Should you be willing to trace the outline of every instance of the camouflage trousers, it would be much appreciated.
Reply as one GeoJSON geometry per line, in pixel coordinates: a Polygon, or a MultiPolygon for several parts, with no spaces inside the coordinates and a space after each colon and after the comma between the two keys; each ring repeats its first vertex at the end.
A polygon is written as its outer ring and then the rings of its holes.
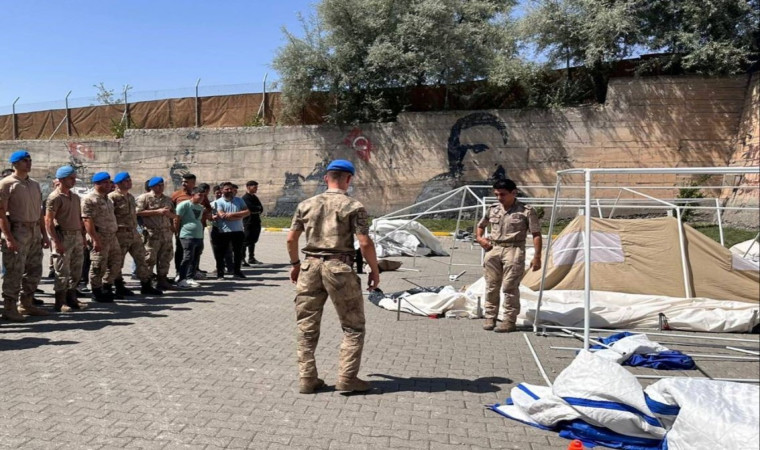
{"type": "Polygon", "coordinates": [[[19,247],[18,251],[14,253],[8,250],[5,240],[2,241],[3,264],[6,271],[2,283],[2,295],[4,299],[15,300],[32,298],[41,278],[42,272],[42,237],[38,222],[32,223],[10,223],[11,231],[19,247]]]}
{"type": "Polygon", "coordinates": [[[154,265],[156,266],[156,274],[160,277],[167,277],[173,256],[173,235],[172,230],[168,229],[147,229],[147,240],[145,245],[146,259],[146,265],[149,272],[152,272],[154,265]]]}
{"type": "MultiPolygon", "coordinates": [[[[120,247],[121,261],[123,265],[127,253],[129,253],[135,262],[136,270],[135,274],[140,281],[150,281],[151,273],[146,262],[146,254],[142,236],[138,233],[136,229],[132,229],[120,227],[116,234],[120,247]]],[[[122,271],[120,266],[119,273],[122,271]]]]}
{"type": "Polygon", "coordinates": [[[90,285],[92,289],[96,289],[101,288],[103,284],[112,284],[114,280],[121,272],[122,261],[119,243],[115,233],[99,233],[101,248],[99,252],[95,252],[94,247],[90,252],[91,265],[90,268],[90,285]]]}
{"type": "Polygon", "coordinates": [[[504,293],[505,322],[515,323],[520,310],[520,298],[519,285],[524,272],[525,254],[525,247],[507,247],[495,246],[485,255],[484,268],[484,274],[486,285],[485,318],[497,318],[501,302],[500,291],[504,293]]]}
{"type": "Polygon", "coordinates": [[[62,255],[56,252],[54,246],[51,256],[55,273],[54,291],[58,292],[76,288],[82,276],[82,269],[84,258],[84,242],[81,230],[75,231],[62,231],[58,232],[61,241],[64,249],[62,255]]]}
{"type": "Polygon", "coordinates": [[[339,376],[349,378],[357,376],[360,366],[365,334],[365,322],[364,307],[360,279],[349,265],[337,260],[325,261],[309,258],[302,263],[296,289],[295,306],[298,330],[297,341],[297,351],[300,377],[314,377],[318,375],[314,354],[319,340],[321,319],[328,294],[336,310],[344,334],[340,349],[339,376]]]}

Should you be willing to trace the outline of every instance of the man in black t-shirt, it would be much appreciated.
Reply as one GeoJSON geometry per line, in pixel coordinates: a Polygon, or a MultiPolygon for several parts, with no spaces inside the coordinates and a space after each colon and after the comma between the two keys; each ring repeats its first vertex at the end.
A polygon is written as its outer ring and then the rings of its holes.
{"type": "Polygon", "coordinates": [[[251,214],[244,219],[245,243],[248,253],[248,258],[245,265],[263,264],[255,258],[255,246],[259,239],[261,231],[261,215],[263,211],[262,204],[256,195],[258,188],[258,182],[251,180],[246,183],[246,187],[247,193],[242,198],[251,214]]]}

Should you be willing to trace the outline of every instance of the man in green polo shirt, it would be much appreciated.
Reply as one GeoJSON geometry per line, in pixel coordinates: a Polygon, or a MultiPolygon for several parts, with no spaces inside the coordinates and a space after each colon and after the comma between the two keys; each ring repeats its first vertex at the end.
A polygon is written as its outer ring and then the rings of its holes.
{"type": "Polygon", "coordinates": [[[183,255],[179,269],[179,274],[180,280],[177,287],[183,289],[197,288],[201,286],[193,279],[196,269],[195,265],[203,248],[203,244],[204,228],[202,224],[202,219],[204,212],[204,206],[201,204],[205,195],[204,190],[198,187],[194,187],[191,191],[191,198],[178,204],[176,208],[176,226],[179,230],[179,239],[182,245],[183,255]]]}

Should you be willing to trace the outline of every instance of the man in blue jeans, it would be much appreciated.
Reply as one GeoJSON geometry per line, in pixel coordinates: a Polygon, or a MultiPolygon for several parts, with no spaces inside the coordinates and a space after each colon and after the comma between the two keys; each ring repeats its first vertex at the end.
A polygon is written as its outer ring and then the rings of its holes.
{"type": "Polygon", "coordinates": [[[178,236],[182,246],[183,252],[183,256],[179,268],[179,281],[177,287],[183,289],[197,288],[201,286],[193,279],[197,268],[196,265],[203,247],[203,238],[204,228],[202,222],[204,211],[204,207],[202,203],[205,193],[203,189],[195,186],[190,192],[191,196],[189,200],[182,201],[177,206],[176,212],[177,216],[176,221],[177,223],[175,228],[179,230],[178,236]]]}
{"type": "Polygon", "coordinates": [[[215,240],[212,244],[217,268],[217,279],[223,279],[225,270],[224,258],[227,248],[232,244],[233,256],[233,277],[239,279],[246,278],[241,270],[241,266],[244,254],[244,234],[243,219],[251,214],[243,199],[234,196],[234,184],[226,181],[222,186],[222,196],[211,203],[212,217],[218,230],[215,240]]]}

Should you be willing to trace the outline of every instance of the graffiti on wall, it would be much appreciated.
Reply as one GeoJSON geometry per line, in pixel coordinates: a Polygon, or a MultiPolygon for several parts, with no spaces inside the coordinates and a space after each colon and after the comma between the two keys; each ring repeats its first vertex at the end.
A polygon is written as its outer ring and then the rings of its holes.
{"type": "Polygon", "coordinates": [[[304,190],[303,182],[310,181],[317,181],[317,187],[315,193],[322,193],[326,188],[323,178],[326,173],[326,168],[329,163],[329,159],[324,159],[315,165],[311,172],[305,176],[297,173],[286,172],[282,193],[277,199],[274,209],[271,214],[278,216],[287,216],[293,214],[298,204],[309,196],[304,190]]]}
{"type": "Polygon", "coordinates": [[[449,171],[449,176],[458,177],[462,175],[464,167],[463,161],[468,151],[471,151],[476,154],[489,149],[488,145],[480,143],[476,144],[461,144],[460,139],[461,132],[467,129],[480,126],[487,126],[495,128],[500,134],[505,145],[508,141],[507,125],[499,118],[493,114],[482,112],[470,114],[461,118],[455,122],[450,131],[447,148],[449,171]]]}
{"type": "MultiPolygon", "coordinates": [[[[490,180],[463,180],[462,176],[464,172],[464,160],[469,150],[476,154],[491,149],[488,145],[483,143],[461,144],[461,133],[470,128],[483,126],[495,128],[499,133],[501,140],[505,145],[508,141],[507,126],[500,118],[492,114],[484,112],[479,112],[466,115],[457,120],[452,127],[448,138],[447,147],[448,172],[440,174],[427,181],[423,186],[420,193],[417,197],[416,202],[420,202],[455,189],[465,184],[491,184],[488,182],[500,178],[504,178],[508,175],[506,170],[502,165],[498,164],[493,173],[490,180]]],[[[442,205],[442,207],[458,207],[458,200],[453,200],[449,203],[442,205]]]]}
{"type": "Polygon", "coordinates": [[[67,145],[70,158],[78,160],[93,160],[95,157],[95,153],[92,148],[80,143],[73,142],[69,142],[67,145]]]}
{"type": "Polygon", "coordinates": [[[364,134],[360,128],[353,128],[349,134],[344,138],[344,143],[347,147],[352,148],[360,159],[366,162],[370,160],[373,149],[372,142],[364,134]]]}

